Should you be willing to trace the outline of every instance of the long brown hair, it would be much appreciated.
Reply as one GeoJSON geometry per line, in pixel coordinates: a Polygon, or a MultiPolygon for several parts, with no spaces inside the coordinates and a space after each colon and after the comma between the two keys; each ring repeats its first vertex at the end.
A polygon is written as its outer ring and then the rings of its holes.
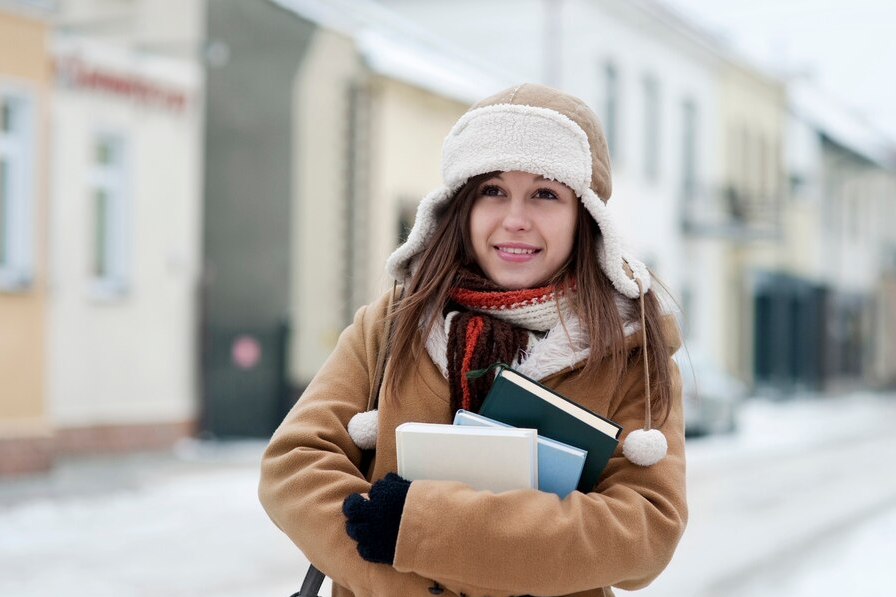
{"type": "MultiPolygon", "coordinates": [[[[415,259],[412,273],[405,283],[401,297],[392,313],[391,362],[414,362],[421,357],[424,350],[423,338],[427,337],[438,320],[453,288],[460,270],[475,263],[475,259],[469,232],[469,218],[481,184],[496,174],[492,172],[470,178],[435,214],[437,223],[433,236],[415,259]]],[[[642,367],[642,347],[626,351],[623,323],[616,300],[629,301],[634,313],[639,313],[639,304],[618,294],[600,267],[598,259],[598,249],[603,237],[596,222],[580,201],[578,206],[576,239],[570,259],[548,282],[567,287],[575,279],[575,292],[570,292],[572,307],[587,333],[591,350],[579,374],[586,375],[594,374],[605,360],[609,361],[615,384],[619,383],[629,367],[642,367]]],[[[644,295],[647,337],[647,356],[651,373],[651,398],[653,410],[663,421],[668,415],[671,404],[671,372],[669,366],[668,342],[663,329],[661,308],[654,291],[644,295]]],[[[388,386],[392,396],[398,391],[402,373],[411,368],[392,368],[388,386]]]]}

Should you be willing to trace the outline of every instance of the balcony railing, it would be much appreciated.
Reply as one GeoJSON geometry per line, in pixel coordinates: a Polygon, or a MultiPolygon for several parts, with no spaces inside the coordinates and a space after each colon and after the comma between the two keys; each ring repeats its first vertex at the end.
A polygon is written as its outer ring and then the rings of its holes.
{"type": "Polygon", "coordinates": [[[689,236],[723,238],[744,242],[775,239],[779,234],[781,201],[777,194],[758,194],[748,193],[730,186],[721,187],[694,187],[681,189],[681,222],[684,233],[689,236]]]}

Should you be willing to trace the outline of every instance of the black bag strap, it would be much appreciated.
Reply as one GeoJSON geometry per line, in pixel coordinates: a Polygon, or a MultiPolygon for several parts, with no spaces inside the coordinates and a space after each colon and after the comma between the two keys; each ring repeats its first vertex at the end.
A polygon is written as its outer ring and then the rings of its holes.
{"type": "MultiPolygon", "coordinates": [[[[397,282],[395,282],[390,296],[390,301],[387,307],[384,323],[384,343],[377,356],[376,368],[374,382],[371,386],[368,402],[367,411],[377,409],[379,395],[384,376],[386,361],[391,348],[391,331],[392,319],[391,314],[396,298],[397,282]]],[[[299,591],[289,597],[319,597],[319,592],[326,575],[312,564],[310,564],[303,582],[299,591]]],[[[364,475],[368,474],[376,450],[363,450],[361,463],[359,468],[364,475]]]]}
{"type": "Polygon", "coordinates": [[[290,597],[319,597],[319,591],[325,577],[325,575],[313,565],[310,565],[303,582],[299,591],[291,595],[290,597]]]}

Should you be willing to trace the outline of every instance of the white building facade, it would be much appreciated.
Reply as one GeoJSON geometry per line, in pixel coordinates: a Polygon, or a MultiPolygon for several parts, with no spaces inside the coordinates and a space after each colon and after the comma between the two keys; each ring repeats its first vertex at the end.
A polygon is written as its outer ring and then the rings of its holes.
{"type": "Polygon", "coordinates": [[[130,45],[57,33],[53,48],[55,88],[51,112],[51,191],[49,233],[50,257],[50,290],[48,318],[48,401],[60,451],[73,451],[161,445],[192,431],[198,410],[196,386],[198,279],[200,273],[202,77],[197,63],[138,51],[130,45]]]}

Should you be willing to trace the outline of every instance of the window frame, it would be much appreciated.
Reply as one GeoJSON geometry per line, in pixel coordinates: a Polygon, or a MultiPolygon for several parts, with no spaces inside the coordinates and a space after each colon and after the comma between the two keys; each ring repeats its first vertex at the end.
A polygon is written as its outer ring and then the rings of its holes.
{"type": "Polygon", "coordinates": [[[605,138],[611,158],[617,162],[621,161],[621,149],[620,145],[621,137],[621,77],[617,63],[612,57],[603,61],[601,72],[603,87],[602,118],[605,138]]]}
{"type": "Polygon", "coordinates": [[[660,179],[661,165],[662,115],[661,87],[659,79],[655,74],[649,72],[644,74],[642,80],[644,107],[644,132],[643,136],[644,148],[644,168],[643,173],[646,180],[651,183],[657,183],[660,179]]]}
{"type": "Polygon", "coordinates": [[[103,127],[97,127],[90,138],[86,191],[85,195],[87,219],[87,269],[89,281],[89,293],[92,298],[103,300],[116,300],[127,294],[130,286],[130,257],[129,230],[130,224],[129,145],[127,136],[124,132],[103,127]],[[96,204],[99,192],[105,192],[102,220],[104,224],[103,237],[98,243],[97,228],[100,214],[96,204]],[[97,159],[102,146],[111,147],[111,161],[105,163],[97,159]],[[98,262],[104,264],[101,271],[97,266],[98,262]]]}
{"type": "Polygon", "coordinates": [[[680,105],[682,118],[681,159],[681,188],[686,197],[692,198],[699,190],[700,183],[699,179],[698,162],[700,123],[700,106],[694,96],[687,95],[683,98],[680,105]]]}
{"type": "Polygon", "coordinates": [[[34,276],[34,241],[35,183],[34,178],[36,154],[35,147],[37,103],[36,94],[26,87],[0,79],[0,113],[7,106],[13,106],[10,131],[4,130],[0,121],[0,162],[7,164],[0,183],[7,189],[6,197],[1,196],[0,215],[0,292],[24,292],[31,288],[34,276]]]}

